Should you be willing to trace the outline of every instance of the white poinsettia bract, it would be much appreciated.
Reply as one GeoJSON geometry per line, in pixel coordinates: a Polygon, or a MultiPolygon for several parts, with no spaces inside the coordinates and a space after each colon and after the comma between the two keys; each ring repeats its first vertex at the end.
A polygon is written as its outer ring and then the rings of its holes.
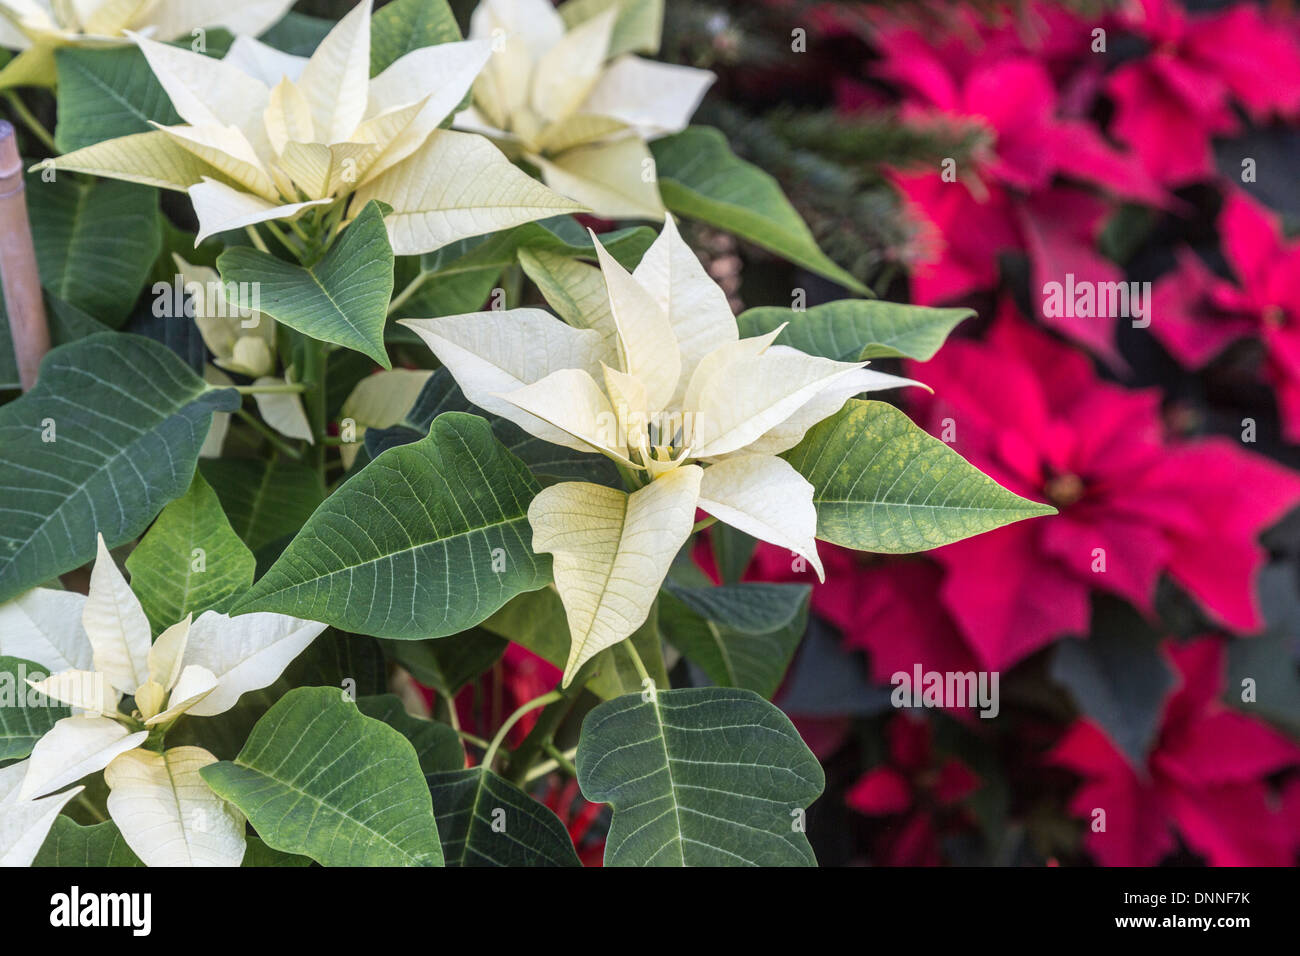
{"type": "Polygon", "coordinates": [[[293,220],[314,209],[350,201],[345,213],[352,218],[372,198],[393,208],[385,220],[395,254],[422,254],[457,240],[584,208],[521,173],[486,137],[439,128],[464,98],[491,53],[490,42],[470,40],[423,47],[410,51],[371,79],[371,0],[363,0],[331,29],[310,58],[286,54],[248,36],[238,36],[224,59],[215,59],[131,34],[184,124],[107,140],[47,161],[46,165],[188,192],[200,224],[197,242],[213,234],[274,220],[293,220]]]}
{"type": "MultiPolygon", "coordinates": [[[[491,42],[495,52],[474,84],[474,106],[459,115],[457,125],[483,132],[538,167],[547,185],[607,218],[665,218],[647,140],[683,130],[715,77],[710,71],[649,60],[619,49],[616,32],[624,4],[612,3],[594,15],[569,27],[549,0],[483,0],[471,16],[470,37],[491,42]]],[[[653,29],[625,41],[621,46],[656,50],[659,44],[659,17],[641,17],[653,29]]]]}
{"type": "Polygon", "coordinates": [[[211,611],[174,623],[152,641],[149,619],[100,538],[88,596],[37,588],[0,607],[0,654],[44,664],[54,672],[47,679],[28,682],[33,691],[73,709],[37,741],[29,757],[0,771],[0,864],[29,865],[63,805],[82,789],[62,790],[102,769],[109,791],[107,810],[129,847],[149,866],[238,866],[245,851],[245,820],[240,812],[208,788],[199,771],[218,759],[200,746],[163,747],[163,734],[181,716],[211,717],[231,709],[244,693],[271,685],[326,625],[270,612],[233,618],[211,611]],[[134,701],[129,714],[121,704],[128,696],[134,701]]]}
{"type": "MultiPolygon", "coordinates": [[[[583,315],[580,328],[533,308],[403,321],[427,343],[473,403],[550,442],[611,457],[638,488],[630,493],[590,483],[568,481],[545,488],[529,506],[534,551],[552,553],[555,584],[566,608],[572,643],[564,677],[566,686],[589,658],[631,635],[646,619],[674,556],[691,535],[696,508],[746,533],[802,556],[822,575],[815,540],[817,521],[812,485],[778,454],[795,446],[811,426],[837,412],[854,394],[918,383],[864,368],[865,363],[836,361],[772,343],[782,330],[742,339],[726,297],[680,237],[672,219],[630,274],[593,237],[601,269],[580,281],[603,281],[605,292],[583,315]]],[[[593,302],[593,295],[574,295],[569,299],[593,302]]]]}

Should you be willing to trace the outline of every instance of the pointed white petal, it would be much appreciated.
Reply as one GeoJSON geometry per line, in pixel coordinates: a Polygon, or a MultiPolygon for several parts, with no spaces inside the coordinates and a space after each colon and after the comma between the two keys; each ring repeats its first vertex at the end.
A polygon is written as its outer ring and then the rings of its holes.
{"type": "Polygon", "coordinates": [[[582,329],[592,329],[600,334],[603,344],[600,357],[601,362],[608,365],[620,364],[618,332],[612,313],[608,293],[603,276],[598,268],[565,255],[540,249],[520,248],[517,253],[520,264],[527,275],[538,287],[549,305],[570,325],[582,329]]]}
{"type": "Polygon", "coordinates": [[[0,767],[0,806],[17,801],[21,785],[28,769],[28,761],[24,759],[4,767],[0,767]]]}
{"type": "Polygon", "coordinates": [[[815,542],[817,515],[813,500],[814,487],[785,460],[771,455],[738,455],[706,468],[700,487],[699,507],[719,520],[752,536],[803,556],[811,563],[821,580],[825,579],[815,542]]]}
{"type": "Polygon", "coordinates": [[[148,655],[148,668],[150,679],[169,689],[174,685],[181,672],[183,657],[192,621],[192,614],[187,614],[185,619],[170,626],[160,634],[150,649],[148,655]]]}
{"type": "Polygon", "coordinates": [[[550,159],[530,154],[528,158],[541,169],[545,182],[557,192],[583,204],[601,217],[664,220],[666,213],[660,197],[653,159],[644,141],[631,135],[610,142],[574,147],[550,159]]]}
{"type": "Polygon", "coordinates": [[[231,804],[218,797],[203,780],[199,771],[218,759],[202,748],[186,746],[172,748],[161,754],[140,750],[123,755],[110,763],[104,775],[110,789],[107,804],[112,819],[135,854],[148,866],[239,866],[245,851],[245,817],[231,804]]]}
{"type": "Polygon", "coordinates": [[[561,369],[599,370],[602,340],[596,331],[572,328],[540,309],[517,309],[504,311],[491,311],[440,318],[402,320],[402,324],[414,330],[448,369],[470,402],[510,421],[548,442],[583,449],[562,431],[520,410],[516,405],[497,397],[538,381],[561,369]]]}
{"type": "Polygon", "coordinates": [[[204,55],[131,34],[178,113],[188,123],[195,126],[234,126],[246,132],[260,123],[269,93],[266,85],[233,65],[204,55]]]}
{"type": "Polygon", "coordinates": [[[572,643],[562,682],[567,686],[581,666],[594,655],[631,635],[646,619],[675,555],[690,536],[702,474],[698,465],[681,466],[631,494],[588,483],[566,482],[543,489],[529,507],[534,551],[552,553],[555,584],[564,604],[572,643]]]}
{"type": "Polygon", "coordinates": [[[366,110],[370,62],[370,30],[371,0],[363,0],[335,25],[321,42],[304,68],[298,82],[303,93],[310,104],[318,138],[327,144],[346,141],[363,119],[366,110]]]}
{"type": "Polygon", "coordinates": [[[271,89],[286,79],[296,83],[308,61],[308,58],[285,53],[256,39],[252,35],[242,34],[237,36],[222,61],[257,79],[271,89]]]}
{"type": "Polygon", "coordinates": [[[710,71],[651,61],[632,55],[625,55],[615,60],[607,69],[582,105],[580,110],[617,119],[635,128],[642,138],[650,139],[685,129],[704,95],[716,78],[710,71]]]}
{"type": "Polygon", "coordinates": [[[61,719],[36,744],[28,760],[28,771],[19,790],[19,799],[31,799],[62,788],[104,768],[120,754],[140,746],[149,737],[146,731],[131,733],[115,720],[100,716],[74,716],[61,719]]]}
{"type": "Polygon", "coordinates": [[[154,130],[108,140],[45,161],[32,167],[33,171],[44,168],[92,174],[183,192],[206,177],[216,175],[216,170],[164,132],[154,130]]]}
{"type": "Polygon", "coordinates": [[[675,336],[666,314],[655,300],[604,248],[596,234],[591,232],[610,299],[611,311],[619,334],[624,371],[638,378],[645,386],[648,405],[652,413],[666,408],[675,391],[681,368],[681,360],[675,336]]]}
{"type": "Polygon", "coordinates": [[[242,187],[268,200],[276,200],[277,196],[275,185],[248,140],[236,126],[189,126],[165,127],[157,126],[159,130],[211,167],[242,187]]]}
{"type": "Polygon", "coordinates": [[[492,40],[494,53],[474,86],[475,101],[497,127],[507,129],[511,117],[526,108],[535,65],[553,46],[562,40],[565,30],[563,20],[549,0],[482,0],[471,15],[469,37],[473,40],[492,40]]]}
{"type": "Polygon", "coordinates": [[[859,368],[860,364],[839,362],[807,354],[785,346],[772,346],[760,356],[730,362],[711,374],[700,390],[693,453],[696,457],[707,458],[743,448],[792,415],[818,393],[859,368]]]}
{"type": "Polygon", "coordinates": [[[541,57],[534,71],[531,94],[531,104],[534,111],[546,121],[554,122],[569,117],[586,98],[601,76],[614,23],[620,11],[617,5],[613,5],[570,31],[541,57]]]}
{"type": "Polygon", "coordinates": [[[92,648],[81,622],[86,597],[78,593],[37,587],[0,606],[0,655],[15,657],[41,664],[52,673],[73,669],[89,669],[92,664],[92,648]]]}
{"type": "Polygon", "coordinates": [[[422,148],[358,189],[351,208],[358,211],[370,198],[389,203],[395,211],[385,219],[396,255],[424,254],[452,242],[564,213],[585,211],[582,207],[555,193],[514,167],[497,148],[481,136],[439,129],[431,134],[422,148]]]}
{"type": "Polygon", "coordinates": [[[270,220],[294,218],[306,208],[317,205],[326,205],[334,200],[322,199],[283,205],[276,205],[250,193],[239,191],[206,176],[202,183],[189,187],[188,192],[200,224],[200,229],[196,239],[196,246],[209,236],[270,220]]]}
{"type": "Polygon", "coordinates": [[[166,701],[166,709],[151,715],[147,715],[145,726],[150,727],[171,722],[183,714],[191,711],[215,691],[218,685],[217,679],[208,668],[192,664],[185,666],[166,701]]]}
{"type": "Polygon", "coordinates": [[[71,670],[59,672],[40,681],[27,680],[28,685],[40,693],[85,712],[91,716],[111,715],[116,713],[119,696],[99,672],[87,670],[71,670]]]}
{"type": "Polygon", "coordinates": [[[84,787],[76,787],[65,792],[34,800],[16,801],[8,803],[0,802],[0,867],[29,867],[35,859],[57,817],[65,805],[83,791],[84,787]]]}
{"type": "Polygon", "coordinates": [[[93,650],[93,669],[103,674],[113,687],[126,694],[132,693],[148,676],[147,658],[151,644],[151,629],[142,607],[110,555],[101,535],[97,535],[97,557],[91,573],[88,598],[83,607],[82,622],[93,650]]]}
{"type": "Polygon", "coordinates": [[[667,217],[660,235],[646,252],[633,274],[638,283],[650,293],[667,315],[674,331],[682,358],[682,368],[677,397],[679,402],[689,380],[702,358],[719,347],[738,340],[738,327],[725,293],[707,273],[696,255],[681,238],[672,217],[667,217]]]}
{"type": "Polygon", "coordinates": [[[431,122],[430,131],[445,119],[461,102],[492,54],[491,40],[468,40],[418,48],[402,56],[369,82],[367,118],[429,98],[425,108],[431,122]]]}
{"type": "Polygon", "coordinates": [[[616,412],[597,383],[587,371],[580,369],[560,369],[536,383],[496,396],[572,437],[566,445],[585,451],[605,454],[630,467],[616,412]]]}
{"type": "Polygon", "coordinates": [[[771,428],[741,450],[747,453],[778,454],[796,446],[812,426],[838,412],[847,400],[860,393],[909,386],[927,387],[923,383],[864,368],[848,374],[817,393],[790,416],[771,428]]]}
{"type": "Polygon", "coordinates": [[[314,138],[314,125],[309,104],[299,87],[286,77],[272,87],[263,119],[269,143],[277,155],[283,153],[288,142],[312,142],[314,138]]]}
{"type": "Polygon", "coordinates": [[[215,690],[189,709],[191,716],[213,716],[224,712],[234,705],[242,694],[267,686],[275,681],[289,664],[325,629],[326,625],[275,613],[259,612],[233,618],[208,610],[193,623],[184,663],[205,668],[215,676],[218,685],[215,690]]]}
{"type": "Polygon", "coordinates": [[[261,33],[281,19],[293,5],[293,0],[221,0],[220,4],[209,0],[166,0],[151,4],[144,23],[154,28],[154,36],[162,41],[189,37],[193,29],[203,27],[223,27],[236,36],[236,42],[261,33]]]}
{"type": "Polygon", "coordinates": [[[704,387],[713,375],[729,364],[740,359],[757,357],[765,352],[785,327],[784,322],[780,327],[758,336],[749,337],[724,344],[704,356],[697,365],[690,378],[682,399],[682,407],[690,411],[698,411],[700,407],[700,397],[704,387]]]}
{"type": "Polygon", "coordinates": [[[562,39],[566,26],[551,0],[482,0],[471,15],[470,36],[475,39],[490,38],[497,29],[507,35],[518,35],[523,39],[531,59],[536,60],[562,39]]]}

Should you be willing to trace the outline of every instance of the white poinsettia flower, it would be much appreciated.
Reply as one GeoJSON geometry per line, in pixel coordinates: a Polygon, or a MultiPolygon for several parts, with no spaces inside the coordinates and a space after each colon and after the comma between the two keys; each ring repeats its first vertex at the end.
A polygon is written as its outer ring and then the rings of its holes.
{"type": "MultiPolygon", "coordinates": [[[[553,553],[554,581],[566,607],[572,642],[564,677],[566,685],[589,657],[629,636],[644,622],[672,560],[691,533],[696,508],[755,537],[802,555],[823,576],[815,541],[817,521],[811,484],[777,454],[795,446],[811,426],[835,413],[855,394],[919,383],[864,368],[865,364],[835,361],[772,343],[781,330],[742,340],[725,294],[709,277],[670,219],[631,275],[594,238],[601,271],[575,281],[603,281],[605,292],[576,328],[536,308],[402,321],[422,337],[473,403],[550,442],[608,456],[644,486],[630,494],[594,484],[569,481],[543,489],[529,509],[534,551],[553,553]]],[[[566,290],[571,301],[592,300],[585,290],[566,290]]]]}
{"type": "Polygon", "coordinates": [[[327,625],[278,614],[260,612],[235,619],[213,611],[175,623],[152,641],[148,618],[99,536],[88,596],[37,588],[0,607],[0,653],[43,663],[55,672],[44,680],[28,682],[33,690],[73,708],[73,715],[60,720],[36,743],[19,777],[8,767],[8,803],[0,792],[0,860],[27,855],[31,833],[9,820],[25,820],[48,831],[57,809],[47,818],[35,808],[53,806],[51,794],[103,769],[110,792],[107,808],[129,846],[146,865],[239,865],[245,848],[243,816],[209,789],[198,771],[218,758],[198,747],[162,748],[162,735],[181,715],[214,716],[231,709],[244,693],[269,686],[327,625]],[[125,696],[135,701],[129,715],[120,705],[125,696]]]}
{"type": "Polygon", "coordinates": [[[370,79],[370,0],[364,0],[333,27],[310,58],[288,55],[247,36],[238,36],[225,58],[218,60],[131,34],[184,123],[102,142],[47,161],[47,165],[188,192],[200,224],[197,239],[266,221],[297,218],[307,210],[353,199],[348,212],[353,216],[372,198],[394,207],[386,221],[396,254],[420,254],[457,240],[581,208],[521,173],[484,137],[438,128],[465,97],[492,50],[488,41],[463,41],[414,49],[370,79]]]}
{"type": "MultiPolygon", "coordinates": [[[[470,37],[492,41],[495,53],[474,85],[474,107],[458,115],[457,126],[486,133],[538,166],[547,184],[606,218],[665,218],[647,140],[683,130],[715,77],[710,71],[650,61],[611,46],[622,6],[616,2],[570,29],[549,0],[482,0],[471,17],[470,37]]],[[[658,48],[658,29],[651,43],[658,48]]]]}
{"type": "Polygon", "coordinates": [[[221,369],[256,379],[272,374],[276,365],[276,323],[270,316],[232,301],[216,269],[191,264],[178,255],[173,254],[178,280],[186,296],[196,325],[205,344],[214,357],[214,364],[221,369]]]}
{"type": "Polygon", "coordinates": [[[57,80],[53,51],[64,46],[108,47],[130,43],[125,34],[131,30],[164,42],[193,36],[195,30],[222,27],[234,34],[258,35],[282,18],[289,10],[294,0],[225,0],[219,4],[207,0],[0,0],[0,47],[21,51],[0,73],[0,89],[20,85],[53,86],[57,80]]]}

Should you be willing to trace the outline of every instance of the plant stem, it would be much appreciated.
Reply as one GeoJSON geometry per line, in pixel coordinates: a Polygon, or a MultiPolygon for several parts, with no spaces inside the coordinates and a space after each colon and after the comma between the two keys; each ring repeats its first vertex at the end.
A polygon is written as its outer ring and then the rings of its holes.
{"type": "Polygon", "coordinates": [[[691,533],[693,534],[708,528],[717,522],[717,517],[709,516],[694,524],[691,533]]]}
{"type": "Polygon", "coordinates": [[[489,746],[489,742],[480,737],[464,731],[457,731],[461,739],[477,747],[486,751],[489,746]]]}
{"type": "Polygon", "coordinates": [[[394,314],[424,283],[433,273],[423,269],[400,293],[391,300],[388,309],[388,316],[394,314]]]}
{"type": "Polygon", "coordinates": [[[491,742],[482,760],[482,766],[490,770],[493,759],[509,731],[518,721],[530,711],[561,699],[563,695],[557,690],[553,690],[529,701],[519,707],[510,715],[506,719],[491,742]]]}
{"type": "Polygon", "coordinates": [[[654,683],[647,670],[638,652],[633,643],[632,638],[628,637],[622,644],[629,656],[642,681],[644,687],[646,682],[654,683]]]}
{"type": "Polygon", "coordinates": [[[254,226],[250,225],[245,227],[245,231],[255,248],[265,254],[270,254],[268,249],[263,239],[254,226]]]}
{"type": "Polygon", "coordinates": [[[305,391],[305,386],[301,383],[285,383],[287,384],[263,385],[235,386],[236,390],[242,395],[270,394],[301,393],[305,391]]]}
{"type": "Polygon", "coordinates": [[[12,90],[5,90],[3,96],[14,113],[23,123],[33,135],[37,137],[45,147],[55,154],[59,153],[53,137],[45,127],[28,108],[18,95],[12,90]]]}
{"type": "Polygon", "coordinates": [[[508,779],[520,786],[527,780],[536,760],[544,751],[546,744],[550,743],[569,713],[582,689],[580,685],[573,683],[564,693],[562,698],[547,706],[530,732],[511,755],[508,770],[508,779]]]}
{"type": "Polygon", "coordinates": [[[301,460],[302,456],[300,452],[285,442],[269,428],[241,407],[234,413],[279,451],[296,460],[301,460]]]}
{"type": "Polygon", "coordinates": [[[305,411],[313,433],[312,457],[314,466],[323,480],[325,475],[325,454],[326,384],[326,347],[324,343],[303,335],[304,354],[303,383],[306,387],[303,395],[305,411]]]}
{"type": "Polygon", "coordinates": [[[563,770],[569,775],[575,777],[577,776],[576,768],[572,762],[573,758],[576,754],[576,747],[569,752],[563,752],[552,742],[548,741],[545,746],[546,753],[551,756],[559,768],[563,770]]]}
{"type": "Polygon", "coordinates": [[[108,818],[90,799],[84,791],[76,797],[76,802],[82,806],[99,822],[107,822],[108,818]]]}

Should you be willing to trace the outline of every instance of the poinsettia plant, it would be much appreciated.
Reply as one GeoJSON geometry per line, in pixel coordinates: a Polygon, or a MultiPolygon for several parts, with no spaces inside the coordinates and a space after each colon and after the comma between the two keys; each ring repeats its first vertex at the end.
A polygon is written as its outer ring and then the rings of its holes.
{"type": "Polygon", "coordinates": [[[814,864],[804,814],[823,789],[823,770],[788,718],[773,703],[807,611],[805,586],[711,585],[688,560],[695,541],[717,522],[766,542],[822,575],[821,542],[888,554],[926,550],[1054,511],[1037,489],[1007,490],[872,393],[925,386],[925,363],[970,310],[914,307],[864,297],[736,311],[678,226],[693,222],[752,243],[861,295],[866,287],[824,255],[776,182],[689,118],[714,77],[707,70],[657,61],[663,6],[648,0],[482,0],[465,39],[443,0],[361,1],[334,22],[283,14],[285,4],[233,4],[212,18],[182,0],[140,5],[4,3],[2,43],[20,51],[0,80],[54,100],[55,128],[45,136],[31,110],[27,185],[53,341],[33,387],[0,408],[0,862],[177,865],[578,865],[579,850],[547,793],[609,806],[604,864],[814,864]],[[542,667],[509,712],[470,722],[456,695],[498,669],[507,644],[542,667]],[[918,361],[913,381],[873,367],[902,357],[918,361]],[[689,664],[707,680],[669,679],[689,664]]]}

